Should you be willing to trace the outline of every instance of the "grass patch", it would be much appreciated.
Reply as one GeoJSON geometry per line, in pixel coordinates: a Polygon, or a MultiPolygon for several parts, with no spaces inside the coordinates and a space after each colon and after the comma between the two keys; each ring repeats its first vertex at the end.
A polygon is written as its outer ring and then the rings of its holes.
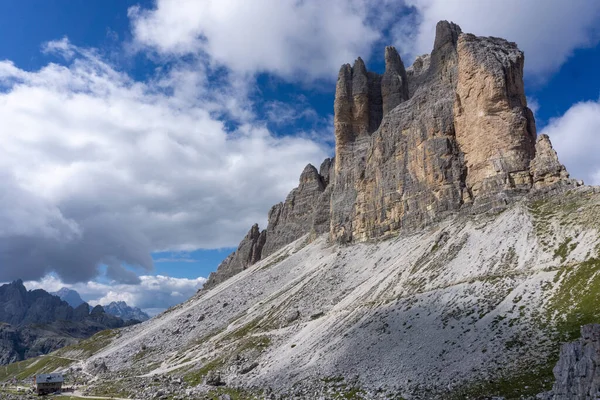
{"type": "Polygon", "coordinates": [[[81,341],[77,344],[65,347],[55,352],[56,356],[66,356],[69,354],[78,354],[79,357],[86,358],[92,356],[112,343],[113,339],[117,337],[119,331],[115,330],[105,330],[100,332],[99,332],[87,339],[81,341]]]}
{"type": "Polygon", "coordinates": [[[194,369],[184,374],[183,378],[189,385],[194,386],[203,383],[204,379],[209,372],[217,371],[227,366],[226,360],[234,358],[238,355],[245,352],[268,347],[272,340],[267,336],[256,336],[241,340],[236,345],[231,351],[221,352],[222,355],[206,363],[201,367],[197,369],[194,369]]]}
{"type": "Polygon", "coordinates": [[[196,370],[193,370],[184,375],[183,378],[185,382],[192,386],[196,386],[203,383],[205,377],[209,372],[218,370],[225,365],[223,358],[218,357],[205,364],[200,368],[196,370]]]}
{"type": "Polygon", "coordinates": [[[114,397],[127,398],[131,395],[126,389],[121,386],[119,386],[117,382],[103,382],[93,386],[89,390],[92,396],[109,397],[114,397]]]}
{"type": "Polygon", "coordinates": [[[0,381],[6,381],[15,378],[18,380],[23,380],[28,379],[37,374],[44,373],[48,373],[65,368],[71,365],[74,361],[51,355],[46,355],[14,363],[0,367],[0,381]]]}
{"type": "Polygon", "coordinates": [[[567,237],[559,246],[554,252],[554,259],[559,258],[560,256],[561,262],[564,262],[570,253],[577,247],[577,243],[572,243],[572,239],[571,237],[567,237]]]}
{"type": "Polygon", "coordinates": [[[541,393],[550,390],[554,381],[552,370],[556,360],[550,360],[546,366],[541,366],[534,368],[527,366],[522,369],[516,369],[524,372],[501,378],[491,381],[473,383],[452,392],[447,398],[452,400],[477,399],[496,397],[502,397],[508,400],[515,400],[523,398],[532,398],[541,393]]]}
{"type": "Polygon", "coordinates": [[[571,341],[577,339],[580,335],[580,326],[587,324],[600,322],[600,279],[600,258],[591,258],[575,266],[565,268],[564,275],[560,285],[549,302],[546,312],[549,320],[555,319],[555,326],[559,336],[558,341],[571,341]]]}

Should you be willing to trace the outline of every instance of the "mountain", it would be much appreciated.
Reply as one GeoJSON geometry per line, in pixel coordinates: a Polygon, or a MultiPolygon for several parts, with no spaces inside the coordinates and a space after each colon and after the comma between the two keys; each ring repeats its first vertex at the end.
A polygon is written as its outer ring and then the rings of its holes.
{"type": "MultiPolygon", "coordinates": [[[[106,313],[102,307],[98,306],[91,310],[87,303],[81,303],[78,307],[74,308],[60,298],[41,289],[28,291],[20,280],[0,286],[0,365],[33,357],[51,352],[65,346],[75,344],[80,340],[91,336],[99,331],[123,327],[128,324],[121,319],[106,313]]],[[[78,292],[69,293],[60,291],[72,300],[79,297],[78,292]]]]}
{"type": "MultiPolygon", "coordinates": [[[[463,33],[457,25],[443,21],[437,24],[432,54],[421,56],[407,69],[394,47],[385,48],[385,73],[369,72],[361,58],[340,68],[334,105],[335,157],[325,160],[319,168],[307,166],[285,201],[272,207],[264,231],[255,225],[193,298],[139,325],[124,328],[95,342],[93,353],[84,351],[92,342],[58,351],[54,356],[74,360],[61,367],[86,374],[89,395],[147,398],[157,395],[185,398],[289,398],[418,399],[533,398],[538,394],[552,400],[593,397],[594,366],[599,364],[596,323],[600,322],[600,190],[570,178],[546,135],[537,136],[534,117],[527,105],[523,82],[524,55],[513,42],[463,33]],[[574,341],[561,351],[561,343],[574,341]]],[[[51,355],[0,372],[0,380],[24,376],[19,371],[40,371],[51,355]]]]}
{"type": "Polygon", "coordinates": [[[76,308],[85,302],[80,297],[78,292],[74,290],[66,288],[63,288],[58,291],[50,293],[58,297],[62,300],[68,303],[71,307],[76,308]]]}
{"type": "Polygon", "coordinates": [[[385,49],[386,68],[383,75],[368,71],[359,57],[353,65],[343,65],[339,73],[336,89],[334,124],[336,141],[335,158],[324,160],[319,170],[309,164],[303,171],[297,188],[290,193],[284,202],[273,206],[268,215],[268,226],[262,232],[254,225],[235,253],[228,257],[210,277],[205,287],[210,288],[270,255],[276,250],[306,234],[314,237],[327,232],[331,241],[339,243],[354,243],[394,236],[401,232],[423,229],[456,213],[482,213],[502,209],[527,193],[551,189],[576,187],[582,183],[571,179],[556,155],[546,135],[537,138],[533,114],[527,106],[523,82],[523,54],[515,44],[496,38],[484,38],[462,33],[457,24],[439,23],[432,54],[419,57],[407,70],[393,46],[385,49]]]}
{"type": "MultiPolygon", "coordinates": [[[[131,307],[126,304],[126,302],[120,301],[118,302],[112,302],[108,305],[104,305],[103,308],[106,313],[120,318],[126,321],[134,320],[140,322],[146,321],[150,318],[147,314],[137,307],[131,307]]],[[[74,308],[76,308],[84,303],[77,291],[67,288],[63,288],[57,292],[51,293],[66,302],[74,308]]]]}
{"type": "Polygon", "coordinates": [[[144,312],[140,308],[128,306],[126,302],[120,301],[118,302],[112,302],[108,305],[103,306],[104,310],[109,314],[113,315],[122,319],[125,321],[135,320],[141,322],[148,320],[150,317],[144,312]]]}

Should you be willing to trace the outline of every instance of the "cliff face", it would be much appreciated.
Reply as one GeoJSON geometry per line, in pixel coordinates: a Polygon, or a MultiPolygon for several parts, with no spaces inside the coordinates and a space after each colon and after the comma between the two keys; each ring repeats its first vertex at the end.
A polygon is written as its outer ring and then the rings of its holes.
{"type": "Polygon", "coordinates": [[[386,47],[386,70],[380,83],[383,96],[383,118],[377,129],[365,129],[364,119],[355,106],[375,101],[370,97],[349,97],[350,84],[355,94],[356,75],[365,76],[362,60],[358,60],[354,67],[343,65],[338,78],[335,110],[336,166],[332,192],[330,238],[339,242],[360,241],[393,234],[402,229],[420,228],[458,211],[479,212],[503,208],[513,199],[536,189],[575,183],[558,160],[547,137],[543,137],[536,147],[536,130],[533,115],[526,103],[523,81],[523,54],[516,45],[502,39],[481,37],[463,33],[457,25],[443,21],[437,24],[435,44],[431,54],[419,57],[407,72],[395,50],[386,47]],[[390,86],[388,76],[401,77],[390,86]]]}
{"type": "Polygon", "coordinates": [[[581,327],[581,338],[574,342],[564,344],[560,351],[560,358],[553,370],[554,375],[556,379],[551,392],[545,393],[538,396],[539,399],[550,400],[597,399],[600,395],[600,324],[590,324],[581,327]]]}
{"type": "Polygon", "coordinates": [[[458,212],[477,213],[503,209],[512,201],[534,191],[577,185],[559,161],[547,135],[536,140],[536,129],[533,114],[527,106],[523,81],[524,56],[515,44],[502,39],[464,34],[458,25],[443,21],[436,26],[436,37],[431,54],[418,57],[407,70],[395,48],[385,48],[385,71],[382,75],[368,71],[362,59],[342,66],[338,75],[334,107],[335,157],[324,162],[320,172],[308,165],[302,174],[299,187],[290,193],[285,202],[274,206],[269,213],[269,223],[262,253],[248,262],[237,261],[235,253],[220,266],[217,275],[230,276],[306,234],[312,233],[311,238],[328,231],[330,240],[341,242],[361,241],[395,234],[404,229],[418,229],[458,212]]]}
{"type": "Polygon", "coordinates": [[[301,175],[298,187],[291,191],[284,202],[273,206],[269,212],[267,230],[260,231],[258,224],[254,225],[239,245],[237,250],[226,258],[219,266],[216,272],[212,273],[203,288],[210,288],[242,271],[282,247],[290,243],[311,231],[320,234],[326,232],[329,227],[329,196],[326,192],[330,179],[331,159],[326,159],[321,166],[321,175],[311,163],[307,165],[301,175]]]}

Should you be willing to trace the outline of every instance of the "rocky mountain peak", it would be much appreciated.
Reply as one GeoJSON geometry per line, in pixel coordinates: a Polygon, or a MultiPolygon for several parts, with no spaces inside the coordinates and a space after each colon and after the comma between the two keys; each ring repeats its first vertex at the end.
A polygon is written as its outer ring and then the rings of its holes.
{"type": "Polygon", "coordinates": [[[299,184],[299,188],[302,188],[308,185],[317,185],[321,187],[324,186],[323,182],[319,172],[312,164],[308,164],[303,171],[300,177],[299,184]]]}
{"type": "Polygon", "coordinates": [[[436,25],[436,30],[434,44],[433,48],[433,52],[438,51],[448,44],[455,47],[459,37],[462,32],[461,28],[457,24],[445,20],[439,21],[436,25]]]}
{"type": "Polygon", "coordinates": [[[492,37],[480,37],[462,32],[460,27],[452,22],[440,21],[436,27],[435,40],[431,54],[418,57],[407,70],[397,50],[392,46],[385,47],[385,72],[381,75],[368,70],[362,58],[357,58],[353,65],[343,64],[338,74],[334,106],[335,158],[325,160],[319,171],[309,164],[301,174],[299,186],[291,191],[285,201],[274,206],[269,211],[267,229],[259,234],[257,227],[241,242],[239,250],[222,263],[218,271],[229,271],[224,276],[240,271],[306,234],[313,238],[327,231],[331,241],[348,242],[374,239],[421,228],[458,213],[480,213],[504,209],[515,200],[536,191],[559,190],[580,184],[571,179],[552,148],[548,137],[537,138],[534,116],[527,104],[523,81],[524,56],[515,43],[492,37]]]}
{"type": "Polygon", "coordinates": [[[387,46],[385,49],[385,71],[382,77],[381,86],[383,109],[383,116],[387,115],[388,113],[402,102],[408,100],[409,96],[408,84],[408,80],[405,68],[400,56],[394,46],[387,46]]]}
{"type": "Polygon", "coordinates": [[[76,308],[83,304],[84,302],[77,291],[70,289],[65,287],[56,292],[50,293],[58,297],[62,300],[67,302],[71,307],[76,308]]]}

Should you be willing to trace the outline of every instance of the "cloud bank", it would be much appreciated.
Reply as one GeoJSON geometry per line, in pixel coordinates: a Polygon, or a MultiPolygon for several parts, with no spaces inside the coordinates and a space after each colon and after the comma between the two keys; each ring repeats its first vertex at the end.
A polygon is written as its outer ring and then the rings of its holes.
{"type": "Polygon", "coordinates": [[[205,278],[190,279],[169,277],[160,275],[156,276],[141,275],[139,284],[112,284],[93,282],[66,284],[54,275],[49,275],[38,281],[28,281],[24,283],[28,290],[41,289],[54,293],[64,287],[76,290],[86,302],[93,306],[98,305],[107,305],[114,301],[125,301],[128,305],[138,307],[152,315],[162,312],[167,308],[185,301],[195,294],[202,286],[206,280],[205,278]]]}
{"type": "Polygon", "coordinates": [[[106,264],[108,278],[125,283],[140,283],[139,273],[146,274],[153,269],[151,251],[229,247],[235,245],[256,220],[264,225],[268,208],[283,198],[297,183],[298,176],[307,162],[318,163],[326,157],[326,148],[307,138],[290,136],[276,137],[259,121],[253,120],[237,91],[236,82],[227,82],[213,88],[205,84],[206,73],[191,73],[192,66],[176,64],[147,82],[136,81],[107,63],[93,50],[79,48],[64,40],[47,44],[45,50],[64,57],[64,64],[49,64],[38,71],[24,71],[8,61],[0,62],[0,118],[2,122],[0,156],[0,282],[15,279],[34,280],[54,270],[66,282],[85,281],[96,277],[98,264],[106,264]],[[227,128],[219,116],[224,114],[237,123],[235,129],[227,128]]]}
{"type": "Polygon", "coordinates": [[[181,1],[158,0],[154,9],[143,9],[138,6],[130,8],[128,14],[132,22],[132,31],[137,45],[154,50],[163,55],[178,56],[203,53],[209,56],[213,62],[224,66],[237,73],[245,75],[268,71],[284,77],[300,76],[306,78],[330,78],[338,71],[340,65],[361,55],[368,56],[372,45],[381,35],[377,29],[368,25],[366,20],[371,6],[368,2],[340,0],[273,1],[267,0],[241,1],[236,0],[204,1],[189,0],[181,1]]]}
{"type": "Polygon", "coordinates": [[[526,72],[542,78],[557,70],[577,48],[594,46],[600,39],[600,2],[585,0],[575,0],[568,2],[561,0],[382,0],[280,1],[258,0],[250,2],[239,0],[211,1],[181,1],[157,0],[153,8],[147,9],[137,6],[129,9],[135,46],[140,49],[150,49],[164,56],[179,56],[189,54],[202,54],[215,63],[242,74],[272,73],[291,80],[324,78],[332,81],[340,65],[351,61],[360,56],[368,60],[376,44],[380,48],[393,42],[410,61],[417,55],[430,52],[434,41],[436,23],[440,20],[451,20],[461,25],[463,31],[481,35],[502,37],[516,42],[526,55],[526,72]]]}

